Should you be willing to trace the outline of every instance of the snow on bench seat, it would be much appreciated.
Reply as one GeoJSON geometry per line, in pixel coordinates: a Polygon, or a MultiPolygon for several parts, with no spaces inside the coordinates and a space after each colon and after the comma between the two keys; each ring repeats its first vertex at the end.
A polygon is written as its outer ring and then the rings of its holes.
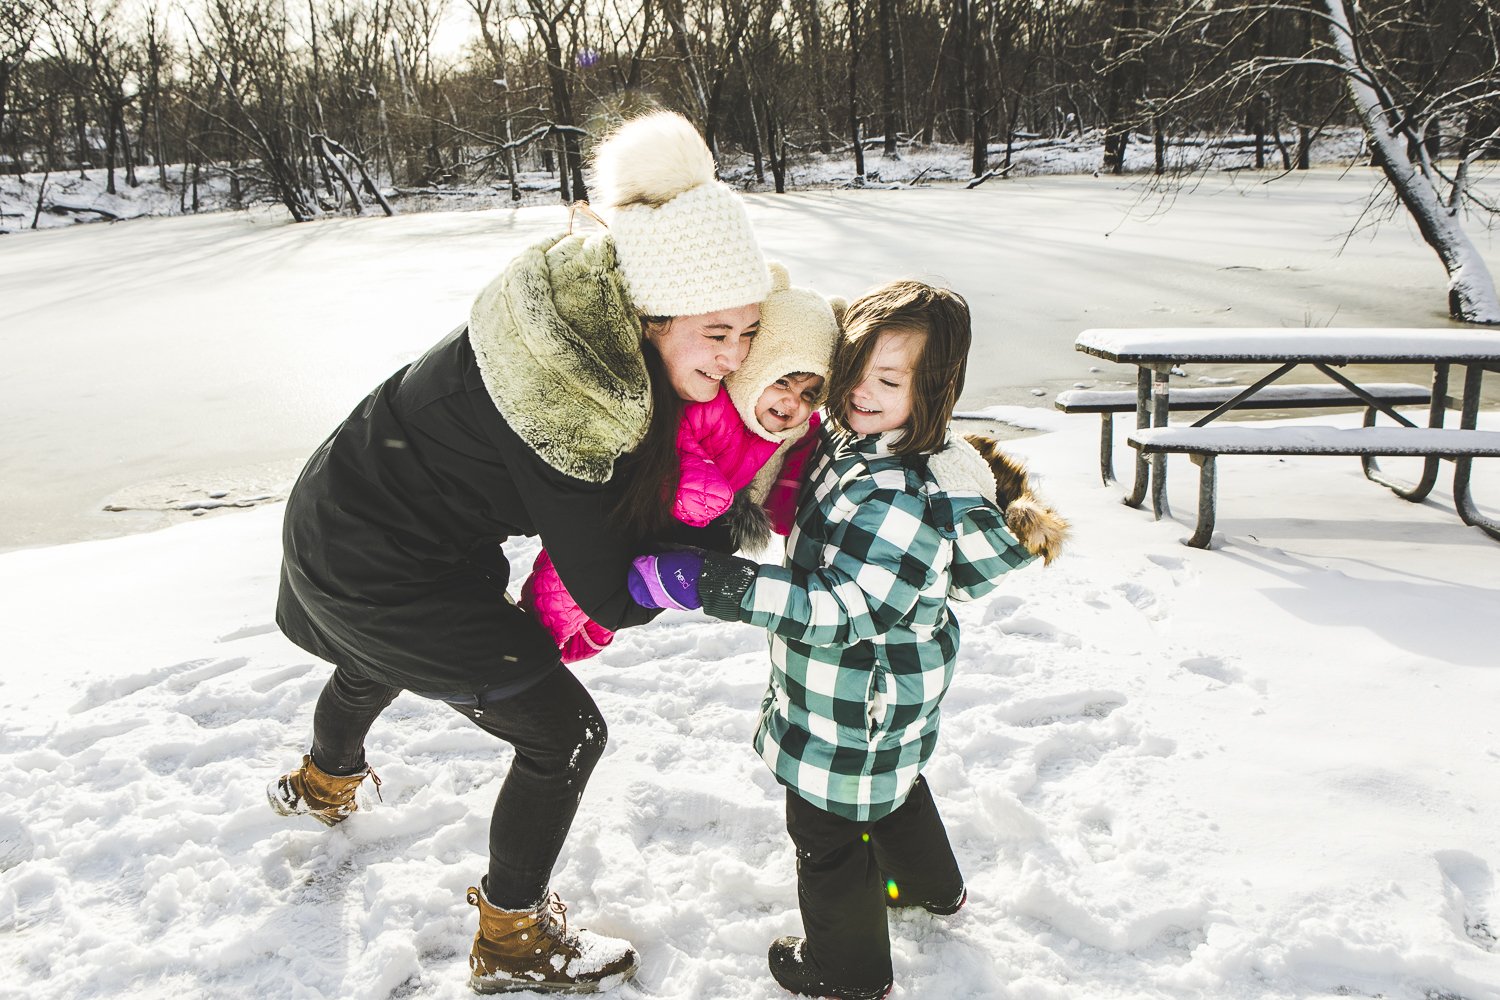
{"type": "MultiPolygon", "coordinates": [[[[1344,387],[1334,384],[1307,384],[1303,385],[1275,385],[1264,387],[1243,401],[1240,408],[1314,408],[1352,405],[1363,406],[1366,402],[1344,387]]],[[[1068,413],[1102,413],[1135,411],[1138,394],[1133,390],[1074,389],[1058,393],[1054,403],[1056,408],[1068,413]]],[[[1247,388],[1243,386],[1173,387],[1168,394],[1168,408],[1173,411],[1210,410],[1232,399],[1247,388]]],[[[1430,402],[1430,388],[1410,383],[1378,383],[1360,386],[1375,398],[1391,405],[1424,405],[1430,402]]]]}
{"type": "Polygon", "coordinates": [[[1091,329],[1083,331],[1075,341],[1075,348],[1091,355],[1127,363],[1169,363],[1318,362],[1337,365],[1356,363],[1408,363],[1430,365],[1435,362],[1500,364],[1500,340],[1490,331],[1445,328],[1425,329],[1382,328],[1272,329],[1255,328],[1139,328],[1131,329],[1091,329]]]}
{"type": "Polygon", "coordinates": [[[1258,426],[1237,425],[1175,426],[1141,429],[1129,433],[1130,444],[1148,453],[1389,456],[1500,457],[1500,432],[1451,428],[1406,427],[1258,426]]]}

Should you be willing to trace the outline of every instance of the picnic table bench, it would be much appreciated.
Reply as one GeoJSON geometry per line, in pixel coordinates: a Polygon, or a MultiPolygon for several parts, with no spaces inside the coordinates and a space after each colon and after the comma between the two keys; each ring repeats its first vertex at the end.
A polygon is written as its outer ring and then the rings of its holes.
{"type": "MultiPolygon", "coordinates": [[[[1483,515],[1472,502],[1469,487],[1473,459],[1500,456],[1500,433],[1475,429],[1484,372],[1500,370],[1500,334],[1465,330],[1322,329],[1318,330],[1215,329],[1085,330],[1075,342],[1076,349],[1107,360],[1137,365],[1136,427],[1127,440],[1137,451],[1135,484],[1124,502],[1140,507],[1149,484],[1155,517],[1168,515],[1164,464],[1168,453],[1188,454],[1200,470],[1198,524],[1186,543],[1204,549],[1212,543],[1217,491],[1216,457],[1222,454],[1359,456],[1366,476],[1413,502],[1424,500],[1436,483],[1439,462],[1450,459],[1455,465],[1453,499],[1460,518],[1500,540],[1500,522],[1483,515]],[[1288,427],[1248,423],[1213,424],[1222,414],[1245,409],[1281,409],[1351,405],[1366,407],[1362,428],[1288,427]],[[1186,363],[1272,365],[1274,369],[1251,385],[1172,389],[1169,385],[1172,370],[1186,363]],[[1432,389],[1402,383],[1357,383],[1334,369],[1348,365],[1431,364],[1432,389]],[[1422,479],[1412,484],[1387,476],[1376,463],[1376,456],[1414,455],[1424,459],[1422,479]],[[1310,366],[1330,379],[1333,385],[1272,385],[1302,364],[1310,366]],[[1467,368],[1461,400],[1447,396],[1450,370],[1455,364],[1467,368]],[[1169,426],[1169,413],[1175,410],[1208,410],[1190,426],[1169,426]],[[1426,402],[1428,423],[1421,427],[1394,408],[1426,402]],[[1460,427],[1444,427],[1445,413],[1451,405],[1461,409],[1460,427]],[[1375,426],[1378,414],[1390,416],[1396,426],[1375,426]]],[[[1058,407],[1066,412],[1101,412],[1112,448],[1112,413],[1123,411],[1130,392],[1077,390],[1059,395],[1058,407]]],[[[1101,471],[1107,483],[1113,478],[1109,452],[1101,438],[1101,471]]]]}
{"type": "MultiPolygon", "coordinates": [[[[1053,406],[1066,413],[1097,413],[1101,415],[1100,459],[1101,476],[1106,486],[1115,480],[1113,468],[1114,413],[1135,413],[1137,406],[1137,392],[1122,390],[1073,389],[1058,393],[1053,406]]],[[[1301,385],[1268,385],[1238,403],[1236,409],[1280,410],[1367,406],[1366,401],[1339,384],[1305,384],[1301,385]]],[[[1244,391],[1242,386],[1213,386],[1209,387],[1170,387],[1168,395],[1168,412],[1217,411],[1244,391]]],[[[1431,389],[1411,383],[1389,384],[1366,384],[1361,387],[1372,396],[1390,406],[1430,404],[1431,389]]]]}

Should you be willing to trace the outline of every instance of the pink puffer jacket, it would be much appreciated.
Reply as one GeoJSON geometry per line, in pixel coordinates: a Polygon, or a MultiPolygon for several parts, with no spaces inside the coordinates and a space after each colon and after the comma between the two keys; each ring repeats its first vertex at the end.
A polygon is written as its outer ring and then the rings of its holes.
{"type": "MultiPolygon", "coordinates": [[[[687,524],[701,528],[729,509],[736,492],[746,487],[777,450],[780,443],[755,434],[745,424],[727,390],[723,387],[711,402],[689,404],[684,410],[677,439],[681,473],[672,516],[687,524]]],[[[521,591],[520,606],[535,616],[557,642],[563,662],[572,663],[593,656],[612,641],[614,633],[590,620],[572,599],[545,551],[540,553],[521,591]]],[[[808,435],[789,450],[786,469],[765,502],[777,532],[787,534],[795,512],[797,484],[807,451],[801,447],[810,439],[816,440],[817,414],[810,419],[808,435]],[[797,482],[785,483],[788,473],[797,482]]]]}
{"type": "Polygon", "coordinates": [[[727,390],[722,385],[715,399],[707,403],[694,403],[685,407],[677,438],[681,472],[673,514],[678,520],[695,527],[704,526],[729,509],[736,491],[748,485],[777,449],[779,443],[756,434],[746,426],[727,390]]]}

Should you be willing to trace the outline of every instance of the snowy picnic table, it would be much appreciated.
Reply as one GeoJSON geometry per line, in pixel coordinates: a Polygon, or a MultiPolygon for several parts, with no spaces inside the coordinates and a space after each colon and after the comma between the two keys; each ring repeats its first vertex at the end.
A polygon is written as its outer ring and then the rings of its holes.
{"type": "MultiPolygon", "coordinates": [[[[1484,372],[1500,370],[1500,333],[1450,329],[1327,328],[1314,330],[1268,329],[1177,328],[1173,329],[1089,329],[1078,336],[1074,348],[1098,358],[1137,366],[1136,429],[1127,440],[1137,451],[1134,483],[1125,503],[1140,507],[1149,486],[1156,518],[1169,514],[1166,493],[1166,454],[1187,453],[1200,468],[1198,525],[1187,543],[1204,549],[1210,544],[1215,517],[1216,489],[1215,457],[1220,454],[1358,455],[1367,477],[1413,503],[1425,499],[1435,485],[1441,460],[1455,462],[1453,499],[1460,518],[1500,540],[1500,521],[1485,517],[1472,502],[1469,486],[1473,458],[1500,456],[1500,433],[1475,429],[1484,372]],[[1287,427],[1245,423],[1208,426],[1229,411],[1331,404],[1330,390],[1366,410],[1363,428],[1287,427]],[[1361,384],[1334,369],[1353,364],[1372,366],[1403,364],[1431,365],[1433,371],[1426,426],[1422,428],[1394,408],[1412,387],[1361,384]],[[1249,386],[1213,389],[1214,396],[1195,403],[1168,389],[1173,370],[1186,363],[1272,366],[1272,370],[1249,386]],[[1424,458],[1422,477],[1414,484],[1395,479],[1380,471],[1375,456],[1413,455],[1424,458]],[[1310,366],[1335,384],[1272,385],[1301,366],[1310,366]],[[1189,426],[1169,426],[1169,411],[1188,408],[1210,410],[1189,426]],[[1449,373],[1454,365],[1467,369],[1461,399],[1448,397],[1449,373]],[[1459,428],[1443,426],[1448,407],[1460,409],[1459,428]],[[1395,420],[1395,426],[1374,426],[1380,412],[1395,420]]],[[[1090,398],[1099,412],[1122,406],[1117,393],[1086,391],[1068,394],[1070,412],[1087,411],[1090,398]]]]}

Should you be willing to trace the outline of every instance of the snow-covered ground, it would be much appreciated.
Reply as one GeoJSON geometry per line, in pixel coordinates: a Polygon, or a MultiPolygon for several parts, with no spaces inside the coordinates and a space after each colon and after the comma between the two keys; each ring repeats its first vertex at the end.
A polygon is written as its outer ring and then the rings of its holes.
{"type": "MultiPolygon", "coordinates": [[[[995,415],[1048,430],[1011,442],[1077,531],[1064,560],[1014,573],[994,596],[960,609],[964,643],[930,776],[971,887],[970,905],[953,919],[902,914],[891,923],[900,998],[1032,1000],[1367,997],[1484,1000],[1499,998],[1500,660],[1500,548],[1435,500],[1412,506],[1362,479],[1355,460],[1224,459],[1219,547],[1201,552],[1178,544],[1192,520],[1192,467],[1174,462],[1176,523],[1157,523],[1096,481],[1096,421],[1007,406],[995,415]]],[[[385,796],[336,830],[271,814],[262,787],[305,750],[314,699],[329,670],[283,640],[272,623],[281,505],[151,533],[0,555],[7,666],[0,684],[0,934],[1,995],[40,998],[463,997],[474,915],[462,894],[480,873],[490,808],[510,752],[445,707],[403,695],[376,725],[367,747],[385,796]]],[[[759,1000],[783,996],[764,969],[768,941],[798,930],[791,849],[781,824],[781,793],[747,744],[767,672],[762,633],[686,613],[623,634],[602,656],[577,668],[604,710],[612,735],[554,879],[577,922],[632,939],[643,954],[640,982],[620,995],[759,1000]]],[[[535,543],[519,543],[511,556],[527,565],[535,543]]]]}
{"type": "MultiPolygon", "coordinates": [[[[1315,174],[1264,187],[1238,174],[1184,193],[1163,213],[1131,186],[1091,177],[991,182],[974,191],[824,192],[750,199],[757,232],[799,281],[842,295],[906,273],[947,280],[973,301],[979,333],[965,405],[1003,419],[1046,496],[1075,523],[1071,551],[1055,566],[1018,571],[991,598],[960,608],[964,645],[930,776],[971,886],[971,904],[955,918],[893,917],[898,998],[1027,1000],[1385,998],[1392,1000],[1500,1000],[1500,656],[1500,545],[1458,522],[1445,487],[1415,506],[1364,480],[1354,459],[1223,458],[1216,549],[1180,546],[1194,519],[1195,469],[1172,460],[1173,522],[1158,523],[1097,482],[1097,419],[1052,411],[1056,389],[1130,378],[1071,350],[1077,332],[1092,326],[1444,326],[1441,268],[1401,220],[1334,253],[1369,192],[1368,175],[1315,174]]],[[[461,319],[473,292],[514,249],[558,224],[552,208],[289,225],[264,215],[155,220],[0,239],[0,502],[6,522],[0,553],[0,969],[0,997],[51,998],[463,997],[474,916],[462,893],[480,875],[490,806],[510,752],[446,708],[403,695],[376,725],[368,744],[385,796],[336,830],[270,813],[263,786],[305,751],[314,699],[329,670],[283,640],[273,623],[282,493],[300,460],[369,387],[461,319]],[[158,525],[162,507],[242,502],[256,508],[102,540],[50,543],[158,525]],[[106,496],[155,510],[87,514],[106,496]]],[[[760,632],[676,613],[632,631],[580,669],[612,732],[554,881],[578,923],[632,939],[644,956],[639,982],[619,995],[756,1000],[783,997],[764,969],[768,941],[799,929],[780,791],[747,745],[768,669],[760,632]]],[[[1474,493],[1493,515],[1500,507],[1500,462],[1479,463],[1474,493]]],[[[511,557],[528,565],[535,542],[517,541],[511,557]]],[[[1191,369],[1188,382],[1246,374],[1191,369]]]]}

